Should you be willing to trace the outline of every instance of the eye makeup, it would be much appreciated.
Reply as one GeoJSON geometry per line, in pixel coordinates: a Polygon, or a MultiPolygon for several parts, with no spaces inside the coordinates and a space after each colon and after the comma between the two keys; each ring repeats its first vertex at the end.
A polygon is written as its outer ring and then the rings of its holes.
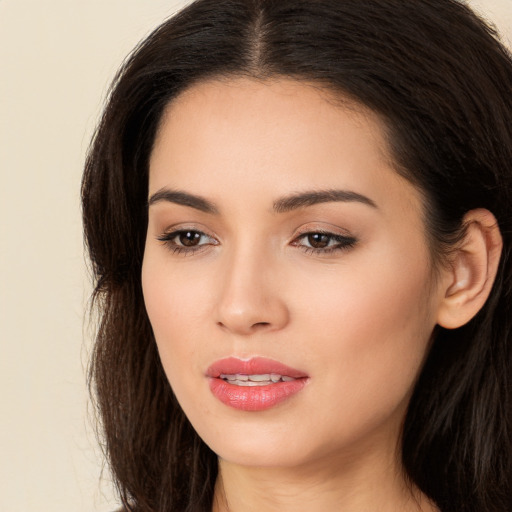
{"type": "Polygon", "coordinates": [[[299,247],[307,253],[314,254],[326,255],[341,251],[345,251],[354,247],[358,240],[352,236],[342,235],[322,230],[304,232],[294,239],[291,245],[299,247]]]}
{"type": "Polygon", "coordinates": [[[158,235],[157,240],[163,243],[174,254],[190,255],[203,250],[208,246],[219,245],[219,242],[213,237],[201,231],[192,229],[180,229],[158,235]]]}
{"type": "MultiPolygon", "coordinates": [[[[352,236],[338,234],[324,230],[311,230],[299,234],[289,245],[299,248],[308,254],[327,255],[337,252],[349,250],[356,245],[357,239],[352,236]]],[[[217,239],[200,230],[188,229],[179,229],[164,233],[158,236],[157,240],[163,243],[174,254],[191,255],[204,250],[209,246],[216,246],[220,243],[217,239]]]]}

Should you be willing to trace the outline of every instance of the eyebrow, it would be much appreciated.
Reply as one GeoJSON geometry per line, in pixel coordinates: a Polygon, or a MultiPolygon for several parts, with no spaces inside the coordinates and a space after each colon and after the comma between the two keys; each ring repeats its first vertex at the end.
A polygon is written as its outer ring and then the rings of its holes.
{"type": "MultiPolygon", "coordinates": [[[[310,191],[294,194],[280,198],[273,203],[273,211],[276,213],[284,213],[318,204],[330,202],[358,202],[374,208],[378,208],[375,202],[371,199],[363,195],[353,191],[345,190],[322,190],[318,191],[310,191]]],[[[190,207],[209,214],[218,214],[219,210],[215,204],[208,200],[200,196],[181,191],[163,188],[151,195],[148,201],[148,207],[156,203],[164,201],[173,203],[184,206],[190,207]]]]}
{"type": "Polygon", "coordinates": [[[358,202],[364,204],[373,208],[377,208],[376,203],[371,199],[363,195],[353,191],[345,190],[321,190],[319,191],[310,191],[295,194],[281,198],[274,202],[273,208],[276,213],[283,213],[317,204],[329,202],[358,202]]]}
{"type": "Polygon", "coordinates": [[[219,214],[217,207],[213,203],[202,197],[181,191],[171,190],[165,188],[159,190],[150,197],[148,201],[148,207],[156,203],[164,201],[173,203],[184,206],[190,207],[209,214],[219,214]]]}

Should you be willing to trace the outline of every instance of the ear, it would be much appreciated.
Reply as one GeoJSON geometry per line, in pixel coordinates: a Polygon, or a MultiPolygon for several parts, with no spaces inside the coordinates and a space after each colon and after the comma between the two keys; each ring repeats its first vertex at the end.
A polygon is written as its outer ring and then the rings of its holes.
{"type": "Polygon", "coordinates": [[[438,311],[437,323],[441,326],[450,329],[457,328],[467,323],[475,316],[485,303],[489,295],[497,273],[503,242],[496,218],[490,211],[483,209],[476,209],[468,212],[464,218],[464,223],[467,227],[465,237],[451,258],[451,265],[443,272],[442,285],[444,293],[438,311]]]}

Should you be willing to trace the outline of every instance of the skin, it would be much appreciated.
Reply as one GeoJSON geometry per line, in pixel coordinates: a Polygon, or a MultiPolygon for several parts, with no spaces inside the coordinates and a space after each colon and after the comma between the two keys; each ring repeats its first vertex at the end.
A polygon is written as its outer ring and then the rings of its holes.
{"type": "Polygon", "coordinates": [[[417,490],[404,483],[399,454],[400,429],[413,386],[425,357],[446,293],[446,280],[434,278],[426,238],[420,193],[394,171],[380,122],[376,115],[348,101],[335,103],[329,93],[307,84],[284,79],[264,82],[239,78],[199,83],[170,103],[161,125],[150,160],[149,198],[165,189],[201,196],[215,206],[215,213],[157,198],[151,202],[142,277],[145,302],[165,372],[182,408],[203,440],[220,456],[214,511],[228,511],[397,511],[436,510],[417,490]],[[309,379],[303,390],[279,405],[265,411],[249,412],[230,408],[212,395],[204,372],[216,360],[230,356],[271,358],[307,373],[309,379]],[[328,201],[279,213],[272,209],[278,199],[302,192],[334,189],[355,192],[368,198],[373,205],[358,201],[328,201]],[[326,251],[340,242],[328,236],[328,247],[313,253],[307,233],[326,232],[356,240],[341,250],[326,251]],[[169,235],[181,229],[200,233],[197,244],[183,254],[183,237],[169,235]]]}

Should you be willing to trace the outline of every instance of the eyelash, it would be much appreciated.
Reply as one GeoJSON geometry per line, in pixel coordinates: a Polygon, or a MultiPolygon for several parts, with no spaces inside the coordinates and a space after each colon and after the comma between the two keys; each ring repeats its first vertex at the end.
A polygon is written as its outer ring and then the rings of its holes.
{"type": "Polygon", "coordinates": [[[327,231],[318,230],[314,231],[305,232],[296,237],[292,244],[292,245],[300,248],[306,253],[311,254],[326,255],[351,249],[356,245],[357,239],[351,236],[337,234],[327,231]],[[315,235],[320,235],[328,237],[330,241],[327,243],[335,242],[335,245],[329,247],[321,248],[309,247],[298,243],[299,240],[303,240],[315,235]]]}
{"type": "MultiPolygon", "coordinates": [[[[292,241],[291,245],[299,248],[308,254],[326,255],[338,252],[349,250],[356,245],[357,239],[351,236],[342,235],[320,230],[304,232],[300,234],[292,241]],[[321,248],[310,247],[299,243],[300,240],[303,240],[315,235],[321,235],[329,238],[328,243],[335,242],[337,243],[333,246],[321,248]]],[[[218,242],[210,243],[187,247],[182,245],[178,245],[174,240],[180,235],[189,234],[198,235],[201,237],[206,237],[211,240],[216,240],[202,231],[182,229],[160,235],[156,238],[166,245],[169,250],[174,254],[191,255],[196,254],[204,249],[207,245],[218,245],[218,242]]]]}
{"type": "Polygon", "coordinates": [[[209,238],[210,240],[214,240],[212,237],[201,231],[190,229],[183,229],[177,230],[168,233],[164,233],[156,238],[167,246],[166,247],[173,252],[173,254],[191,255],[200,251],[204,249],[206,245],[218,245],[217,242],[210,244],[200,244],[202,245],[188,247],[181,245],[176,244],[173,240],[180,236],[188,233],[191,234],[203,236],[209,238]]]}

